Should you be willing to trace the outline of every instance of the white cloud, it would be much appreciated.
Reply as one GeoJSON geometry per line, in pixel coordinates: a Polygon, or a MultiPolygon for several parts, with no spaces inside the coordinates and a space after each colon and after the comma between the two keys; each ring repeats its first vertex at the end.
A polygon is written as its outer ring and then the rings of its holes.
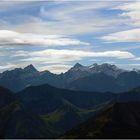
{"type": "Polygon", "coordinates": [[[13,64],[8,64],[10,63],[4,65],[0,65],[0,70],[12,69],[17,67],[17,65],[13,64]]]}
{"type": "MultiPolygon", "coordinates": [[[[13,9],[17,10],[18,11],[19,10],[19,13],[14,12],[14,16],[8,17],[5,13],[5,17],[2,17],[0,21],[0,29],[15,30],[13,31],[22,32],[28,32],[42,34],[65,34],[69,35],[93,33],[98,32],[108,32],[114,30],[118,30],[118,28],[126,28],[125,25],[128,24],[132,23],[134,24],[136,22],[130,22],[122,17],[122,18],[115,14],[112,15],[109,10],[113,9],[119,9],[123,11],[124,11],[121,15],[126,17],[126,14],[128,17],[128,11],[126,11],[126,5],[132,4],[132,6],[130,7],[137,7],[137,11],[138,9],[138,4],[135,4],[135,5],[131,2],[125,3],[125,1],[109,1],[111,0],[103,1],[105,0],[97,1],[86,1],[82,0],[84,1],[63,1],[59,2],[55,1],[42,1],[38,2],[32,1],[18,2],[13,3],[7,2],[0,3],[0,11],[2,8],[5,12],[7,11],[12,13],[13,9]],[[19,9],[22,9],[29,10],[30,6],[34,9],[35,6],[38,10],[40,7],[40,11],[38,11],[37,15],[34,15],[29,12],[29,14],[25,13],[19,9]],[[17,24],[10,24],[13,23],[9,21],[19,21],[15,23],[17,24]],[[100,10],[104,10],[107,12],[100,12],[100,10]],[[10,17],[10,20],[6,20],[9,19],[10,17]],[[120,6],[117,5],[122,5],[120,6]]],[[[133,17],[138,18],[139,18],[139,14],[135,12],[133,17]]],[[[134,8],[130,8],[133,10],[134,8]]]]}
{"type": "MultiPolygon", "coordinates": [[[[129,52],[125,51],[113,51],[97,52],[77,50],[61,50],[51,49],[47,49],[47,50],[32,52],[28,52],[28,55],[27,52],[21,52],[21,57],[23,53],[27,55],[22,58],[18,59],[15,59],[16,61],[12,63],[16,63],[18,66],[22,64],[22,67],[24,64],[24,66],[31,63],[37,66],[39,64],[43,66],[38,66],[38,69],[41,70],[47,70],[45,69],[52,71],[50,72],[59,73],[64,72],[70,68],[72,66],[68,64],[79,62],[77,61],[82,60],[86,60],[86,58],[90,58],[90,60],[94,58],[104,58],[102,57],[109,58],[123,59],[130,58],[134,58],[135,56],[129,52]]],[[[17,57],[17,55],[14,56],[17,57]]]]}
{"type": "Polygon", "coordinates": [[[136,57],[136,58],[133,59],[136,60],[140,61],[140,57],[136,57]]]}
{"type": "Polygon", "coordinates": [[[48,56],[46,55],[55,56],[73,56],[82,57],[80,56],[85,57],[107,57],[122,58],[130,58],[134,57],[131,53],[124,51],[112,51],[96,52],[87,51],[77,50],[59,50],[51,49],[47,49],[47,50],[35,52],[32,53],[32,55],[41,56],[48,56]]]}
{"type": "MultiPolygon", "coordinates": [[[[54,8],[49,8],[49,11],[46,6],[42,6],[40,10],[40,15],[44,18],[52,19],[46,23],[46,25],[46,27],[51,25],[50,29],[57,33],[74,34],[82,34],[91,33],[99,31],[110,30],[114,28],[114,26],[118,26],[122,25],[122,19],[121,22],[118,18],[116,21],[116,17],[111,17],[112,20],[110,20],[110,16],[109,15],[105,17],[101,14],[100,14],[99,10],[105,9],[109,9],[114,6],[118,5],[119,1],[118,3],[114,2],[106,1],[64,1],[64,2],[60,4],[54,8]],[[64,32],[67,31],[69,32],[64,32]]],[[[45,25],[45,24],[41,24],[44,25],[45,25]]]]}
{"type": "Polygon", "coordinates": [[[129,64],[127,65],[134,66],[140,66],[140,64],[135,64],[137,63],[133,64],[129,64]]]}
{"type": "Polygon", "coordinates": [[[119,32],[113,33],[110,34],[102,37],[100,38],[108,42],[140,42],[140,28],[135,28],[137,29],[133,29],[119,32]]]}
{"type": "Polygon", "coordinates": [[[120,10],[120,12],[122,13],[118,14],[118,19],[122,19],[124,21],[125,25],[123,31],[116,32],[103,36],[102,39],[108,42],[140,42],[140,27],[139,29],[140,25],[140,1],[128,1],[124,2],[110,9],[119,10],[120,10]],[[125,30],[125,26],[126,28],[128,25],[128,29],[125,30]]]}
{"type": "Polygon", "coordinates": [[[6,0],[1,0],[0,3],[0,11],[7,11],[7,10],[15,7],[15,5],[18,9],[20,5],[23,5],[29,3],[28,1],[24,1],[18,0],[19,1],[15,0],[17,1],[13,0],[15,1],[12,0],[12,2],[10,2],[6,0]]]}
{"type": "MultiPolygon", "coordinates": [[[[66,64],[69,68],[69,63],[81,60],[87,61],[98,58],[108,58],[123,59],[136,58],[133,54],[124,50],[127,49],[123,47],[116,50],[116,46],[114,51],[104,51],[102,52],[98,50],[111,50],[111,48],[107,47],[102,48],[102,45],[99,49],[95,48],[98,52],[94,52],[92,46],[88,43],[74,38],[70,35],[78,36],[80,38],[89,40],[92,42],[90,34],[94,35],[95,39],[103,34],[108,34],[101,38],[108,42],[140,42],[140,28],[138,28],[140,24],[139,9],[139,4],[134,3],[133,1],[125,3],[125,1],[98,0],[100,1],[81,1],[60,1],[62,2],[54,1],[28,2],[0,2],[0,12],[1,16],[0,23],[0,45],[2,46],[0,49],[0,55],[2,63],[9,62],[17,65],[22,67],[30,63],[34,63],[37,67],[40,63],[42,65],[53,64],[53,67],[49,66],[48,65],[48,69],[54,71],[59,68],[64,70],[66,64]],[[64,50],[56,50],[55,51],[56,47],[51,47],[53,48],[41,51],[36,51],[45,48],[40,48],[36,46],[42,46],[46,47],[53,46],[69,46],[67,47],[63,47],[64,50]],[[26,48],[27,47],[23,45],[35,46],[30,51],[30,47],[26,48]],[[112,11],[114,7],[120,11],[112,11]],[[85,45],[90,45],[88,46],[82,47],[85,45]],[[135,28],[135,29],[131,30],[129,29],[135,28]],[[64,64],[64,69],[62,68],[64,64]]],[[[100,45],[97,40],[94,44],[100,45]]],[[[132,49],[128,45],[128,49],[132,49]]],[[[40,67],[43,69],[44,67],[40,67]]]]}
{"type": "Polygon", "coordinates": [[[120,3],[123,3],[121,2],[99,1],[64,1],[60,2],[54,1],[50,2],[50,1],[43,2],[26,2],[22,6],[22,2],[20,5],[20,1],[15,7],[14,6],[14,4],[8,4],[13,7],[12,10],[6,6],[0,6],[1,7],[5,7],[5,12],[10,12],[10,9],[12,14],[14,8],[20,13],[14,11],[14,16],[10,16],[5,15],[5,17],[2,17],[0,21],[0,29],[15,30],[13,31],[22,32],[28,32],[42,34],[65,34],[69,35],[84,34],[91,33],[99,31],[103,32],[106,30],[108,31],[113,29],[122,25],[123,21],[122,19],[115,19],[117,18],[109,15],[105,16],[98,11],[104,9],[109,9],[116,6],[120,3]],[[32,9],[37,6],[37,8],[40,8],[40,11],[38,11],[37,15],[30,14],[25,13],[21,11],[19,10],[21,9],[29,10],[32,5],[32,9]],[[12,21],[19,21],[15,23],[17,24],[12,24],[11,25],[12,21]]]}
{"type": "Polygon", "coordinates": [[[125,24],[129,24],[135,26],[140,26],[140,1],[136,1],[132,2],[133,1],[130,2],[129,0],[129,2],[122,4],[121,5],[114,8],[114,9],[118,9],[122,11],[124,11],[119,15],[122,16],[124,18],[130,19],[128,20],[130,21],[125,24]]]}
{"type": "Polygon", "coordinates": [[[118,9],[128,11],[136,10],[134,11],[140,10],[140,2],[138,1],[126,1],[126,3],[121,4],[113,9],[118,9]]]}
{"type": "Polygon", "coordinates": [[[10,57],[25,57],[29,56],[29,52],[27,51],[20,50],[18,51],[14,51],[12,56],[10,57]]]}
{"type": "Polygon", "coordinates": [[[82,41],[76,39],[70,38],[60,35],[41,35],[29,33],[20,33],[12,31],[6,30],[0,30],[0,45],[13,45],[11,44],[16,45],[37,45],[54,46],[60,46],[77,45],[89,45],[89,43],[84,42],[80,42],[82,41]]]}
{"type": "Polygon", "coordinates": [[[29,54],[28,58],[21,59],[20,61],[24,61],[24,62],[28,61],[38,63],[38,62],[49,63],[60,63],[76,61],[86,58],[99,58],[97,57],[102,58],[100,57],[113,58],[123,59],[130,58],[134,58],[135,56],[129,52],[125,51],[112,51],[96,52],[87,51],[77,50],[58,50],[52,49],[48,49],[46,50],[35,52],[29,53],[29,54]]]}
{"type": "Polygon", "coordinates": [[[64,72],[65,72],[73,66],[70,65],[66,65],[58,64],[56,65],[43,66],[39,67],[40,72],[41,71],[48,70],[52,72],[53,73],[57,73],[58,74],[64,72]]]}

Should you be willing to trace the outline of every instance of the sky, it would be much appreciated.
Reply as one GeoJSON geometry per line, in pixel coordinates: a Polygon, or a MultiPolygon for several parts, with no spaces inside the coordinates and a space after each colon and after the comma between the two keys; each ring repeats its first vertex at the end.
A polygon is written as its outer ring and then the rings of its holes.
{"type": "Polygon", "coordinates": [[[96,1],[94,0],[70,1],[66,0],[34,1],[23,1],[19,0],[15,1],[1,0],[0,3],[0,72],[18,67],[24,67],[32,63],[39,71],[48,70],[54,73],[58,73],[65,72],[77,62],[86,65],[91,65],[95,63],[101,64],[104,63],[109,63],[125,69],[140,68],[140,1],[130,0],[129,1],[125,0],[100,0],[96,1]]]}

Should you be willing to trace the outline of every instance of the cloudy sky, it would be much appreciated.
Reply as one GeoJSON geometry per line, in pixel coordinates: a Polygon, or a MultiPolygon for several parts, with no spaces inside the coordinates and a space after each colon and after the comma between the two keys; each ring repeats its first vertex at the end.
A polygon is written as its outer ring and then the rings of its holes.
{"type": "Polygon", "coordinates": [[[140,68],[140,1],[123,0],[114,1],[108,0],[104,1],[98,0],[86,1],[59,1],[55,0],[45,1],[13,1],[1,0],[0,5],[0,72],[17,67],[24,67],[29,64],[33,64],[37,69],[42,70],[48,69],[52,72],[57,73],[63,72],[70,68],[73,65],[78,62],[84,65],[91,65],[94,63],[109,63],[118,65],[120,67],[128,69],[134,68],[140,68]]]}

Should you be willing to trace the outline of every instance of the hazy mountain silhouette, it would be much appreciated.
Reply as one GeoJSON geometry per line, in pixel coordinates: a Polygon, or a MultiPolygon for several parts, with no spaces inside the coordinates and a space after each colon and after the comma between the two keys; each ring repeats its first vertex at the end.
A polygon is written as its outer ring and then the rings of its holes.
{"type": "Polygon", "coordinates": [[[140,74],[134,71],[130,71],[128,72],[123,72],[119,74],[116,78],[103,73],[97,73],[81,78],[74,80],[68,84],[66,88],[74,90],[92,91],[107,92],[105,91],[116,92],[123,92],[128,91],[135,87],[140,86],[140,74]]]}
{"type": "Polygon", "coordinates": [[[122,91],[123,92],[131,89],[136,87],[140,85],[140,74],[138,70],[129,71],[125,70],[119,68],[114,65],[108,64],[107,63],[99,65],[98,64],[94,64],[89,66],[84,66],[78,63],[76,63],[73,67],[66,72],[61,74],[54,74],[46,70],[47,71],[40,72],[35,69],[33,65],[30,65],[24,68],[25,69],[20,68],[16,68],[16,69],[10,71],[6,71],[0,74],[0,85],[5,87],[15,92],[19,91],[25,88],[31,86],[35,85],[33,86],[44,84],[49,84],[56,87],[61,88],[77,90],[93,91],[97,91],[101,92],[103,91],[118,92],[122,91]]]}

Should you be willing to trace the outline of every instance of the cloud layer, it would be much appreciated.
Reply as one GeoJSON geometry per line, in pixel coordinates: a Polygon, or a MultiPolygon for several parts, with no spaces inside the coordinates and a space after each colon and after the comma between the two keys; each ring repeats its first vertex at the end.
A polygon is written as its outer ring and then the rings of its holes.
{"type": "MultiPolygon", "coordinates": [[[[35,63],[42,62],[47,64],[56,63],[61,63],[72,62],[80,60],[86,58],[103,58],[101,57],[109,58],[126,59],[130,58],[134,58],[135,56],[132,54],[128,52],[124,51],[113,51],[97,52],[86,51],[76,50],[64,50],[49,49],[41,51],[40,51],[29,53],[27,57],[20,60],[20,61],[27,62],[35,63]]],[[[27,52],[25,52],[26,56],[27,54],[27,52]]],[[[24,56],[24,52],[22,53],[24,56]]],[[[15,57],[17,56],[16,54],[15,57]]]]}
{"type": "Polygon", "coordinates": [[[77,45],[89,45],[89,43],[78,41],[80,40],[70,38],[60,35],[43,35],[28,33],[20,33],[12,31],[6,30],[0,30],[0,45],[37,45],[54,46],[60,46],[77,45]]]}
{"type": "Polygon", "coordinates": [[[140,56],[138,52],[140,51],[140,3],[139,1],[126,0],[122,1],[113,1],[109,0],[97,1],[34,1],[17,1],[9,2],[4,0],[0,2],[0,71],[11,68],[18,67],[23,67],[29,63],[33,63],[40,70],[48,69],[54,72],[60,72],[65,71],[77,61],[86,65],[88,62],[92,63],[96,61],[101,63],[108,62],[112,62],[115,64],[127,64],[128,67],[130,63],[138,64],[140,56]]]}
{"type": "Polygon", "coordinates": [[[121,14],[118,14],[124,18],[126,18],[130,21],[126,24],[129,24],[135,26],[140,26],[140,1],[136,1],[134,2],[126,3],[122,5],[116,7],[115,9],[123,11],[121,14]]]}
{"type": "Polygon", "coordinates": [[[119,32],[110,34],[102,37],[103,40],[110,42],[140,42],[140,28],[135,28],[137,29],[133,29],[119,32]]]}

